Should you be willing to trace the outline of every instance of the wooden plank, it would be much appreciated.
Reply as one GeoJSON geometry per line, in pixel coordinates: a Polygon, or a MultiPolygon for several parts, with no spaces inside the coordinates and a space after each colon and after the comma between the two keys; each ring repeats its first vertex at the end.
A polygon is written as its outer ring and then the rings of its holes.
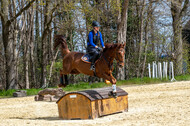
{"type": "MultiPolygon", "coordinates": [[[[102,88],[90,90],[88,90],[77,92],[80,93],[88,97],[89,97],[89,99],[93,101],[93,100],[102,99],[108,98],[111,96],[108,96],[108,93],[113,90],[112,89],[111,87],[105,87],[107,88],[102,88]]],[[[120,96],[128,95],[128,93],[123,90],[122,89],[117,87],[117,95],[120,96]]]]}
{"type": "Polygon", "coordinates": [[[98,100],[93,101],[91,103],[92,115],[92,119],[97,118],[99,117],[98,104],[98,100]]]}
{"type": "MultiPolygon", "coordinates": [[[[76,92],[71,92],[71,94],[74,93],[76,93],[84,95],[90,99],[92,101],[96,100],[101,99],[109,98],[111,96],[108,96],[108,93],[113,90],[112,89],[111,87],[106,87],[104,88],[99,88],[91,90],[87,90],[76,92]]],[[[122,89],[118,87],[117,88],[117,95],[120,96],[124,96],[129,94],[122,89]]],[[[60,99],[63,97],[64,97],[63,95],[60,99]]],[[[58,99],[57,104],[59,101],[58,99]]],[[[69,92],[68,94],[70,94],[69,92]]]]}

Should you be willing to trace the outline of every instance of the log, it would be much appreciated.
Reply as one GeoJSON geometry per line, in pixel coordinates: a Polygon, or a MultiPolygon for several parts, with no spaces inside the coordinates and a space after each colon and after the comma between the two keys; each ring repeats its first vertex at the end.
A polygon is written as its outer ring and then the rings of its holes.
{"type": "Polygon", "coordinates": [[[55,89],[49,88],[47,89],[45,89],[38,92],[38,96],[37,94],[34,99],[36,100],[34,101],[46,101],[55,102],[61,97],[64,95],[65,95],[65,93],[62,89],[62,88],[55,89]]]}
{"type": "Polygon", "coordinates": [[[48,94],[58,96],[56,97],[60,97],[64,95],[66,93],[64,92],[63,92],[62,88],[55,89],[47,88],[49,89],[45,89],[38,92],[38,96],[39,95],[43,96],[48,94]]]}
{"type": "Polygon", "coordinates": [[[23,90],[19,90],[13,93],[13,97],[23,97],[27,96],[27,91],[23,90]]]}
{"type": "Polygon", "coordinates": [[[36,95],[35,97],[35,101],[43,101],[52,102],[56,102],[59,98],[56,97],[51,95],[46,95],[42,96],[40,95],[36,95]]]}

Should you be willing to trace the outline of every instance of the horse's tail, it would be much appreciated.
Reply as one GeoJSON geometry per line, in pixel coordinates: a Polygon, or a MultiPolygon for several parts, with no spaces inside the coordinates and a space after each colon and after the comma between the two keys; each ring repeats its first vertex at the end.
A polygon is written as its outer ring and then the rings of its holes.
{"type": "Polygon", "coordinates": [[[54,38],[54,49],[56,49],[61,43],[62,50],[62,54],[65,55],[71,52],[69,51],[65,37],[62,35],[55,35],[54,38]]]}

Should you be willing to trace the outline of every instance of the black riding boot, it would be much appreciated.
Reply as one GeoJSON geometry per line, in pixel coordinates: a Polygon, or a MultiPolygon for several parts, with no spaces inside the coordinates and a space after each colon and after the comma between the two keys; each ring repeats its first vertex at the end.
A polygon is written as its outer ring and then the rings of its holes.
{"type": "Polygon", "coordinates": [[[95,53],[91,60],[91,65],[90,70],[96,71],[95,70],[95,62],[97,55],[95,53]]]}
{"type": "Polygon", "coordinates": [[[96,63],[92,62],[91,65],[90,70],[94,70],[93,71],[95,70],[95,65],[94,64],[96,63]]]}

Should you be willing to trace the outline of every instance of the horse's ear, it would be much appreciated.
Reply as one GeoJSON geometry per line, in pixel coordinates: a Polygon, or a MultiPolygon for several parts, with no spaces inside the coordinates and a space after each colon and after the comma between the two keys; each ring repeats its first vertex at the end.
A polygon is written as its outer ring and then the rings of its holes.
{"type": "Polygon", "coordinates": [[[120,44],[116,43],[113,45],[113,48],[119,48],[120,44]]]}
{"type": "Polygon", "coordinates": [[[123,44],[122,43],[118,43],[117,46],[117,48],[122,48],[123,46],[123,44]]]}
{"type": "Polygon", "coordinates": [[[126,42],[124,42],[123,46],[125,47],[126,46],[126,42]]]}

